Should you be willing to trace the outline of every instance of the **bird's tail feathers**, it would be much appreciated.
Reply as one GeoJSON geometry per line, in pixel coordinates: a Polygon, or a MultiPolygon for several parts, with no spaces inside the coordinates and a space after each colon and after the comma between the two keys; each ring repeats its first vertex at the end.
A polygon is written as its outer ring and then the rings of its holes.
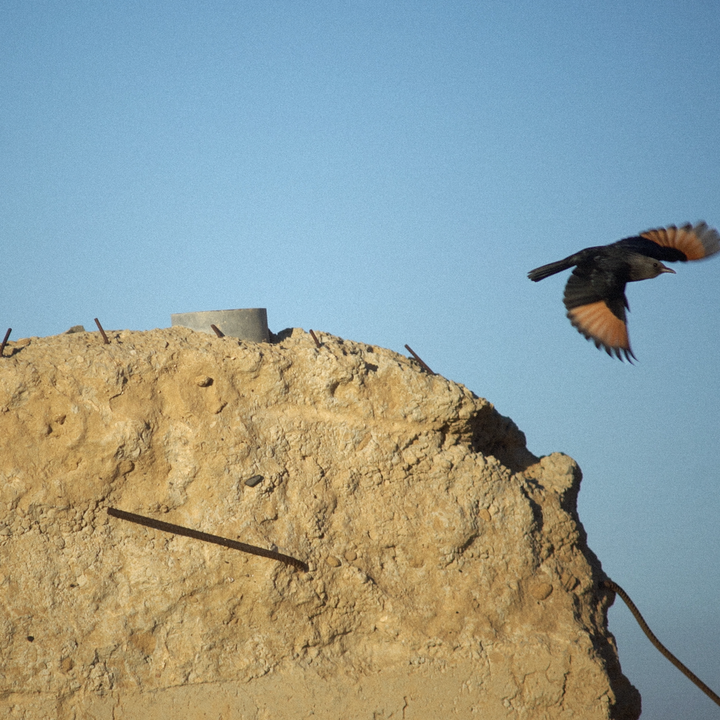
{"type": "Polygon", "coordinates": [[[573,257],[569,257],[562,260],[550,263],[539,267],[530,271],[528,274],[529,279],[536,282],[562,271],[568,269],[576,264],[573,257]]]}

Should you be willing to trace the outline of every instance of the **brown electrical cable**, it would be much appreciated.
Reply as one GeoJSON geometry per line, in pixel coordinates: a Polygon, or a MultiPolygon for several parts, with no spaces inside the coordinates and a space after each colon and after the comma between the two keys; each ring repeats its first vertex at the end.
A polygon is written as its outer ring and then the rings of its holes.
{"type": "Polygon", "coordinates": [[[600,582],[600,586],[611,590],[618,594],[623,600],[650,641],[659,651],[663,655],[677,668],[707,695],[711,699],[720,706],[720,697],[704,683],[666,648],[657,638],[652,632],[636,606],[627,594],[621,587],[611,580],[604,580],[600,582]]]}

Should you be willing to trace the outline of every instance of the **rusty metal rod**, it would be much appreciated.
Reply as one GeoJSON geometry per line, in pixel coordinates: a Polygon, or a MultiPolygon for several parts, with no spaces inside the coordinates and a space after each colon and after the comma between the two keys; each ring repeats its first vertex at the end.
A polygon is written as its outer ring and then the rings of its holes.
{"type": "Polygon", "coordinates": [[[0,344],[0,355],[1,357],[3,353],[8,340],[12,330],[12,328],[8,328],[6,333],[2,342],[2,344],[0,344]]]}
{"type": "Polygon", "coordinates": [[[313,339],[317,347],[320,348],[321,344],[317,337],[312,329],[310,329],[309,332],[313,339]]]}
{"type": "Polygon", "coordinates": [[[103,338],[104,342],[104,344],[110,344],[110,342],[98,318],[94,318],[94,320],[103,338]]]}
{"type": "Polygon", "coordinates": [[[414,358],[429,374],[434,375],[436,374],[430,368],[412,349],[409,345],[405,344],[405,348],[409,351],[414,358]]]}
{"type": "Polygon", "coordinates": [[[141,515],[109,507],[107,511],[109,515],[118,518],[159,530],[185,536],[259,556],[270,558],[295,567],[305,572],[309,571],[307,564],[297,559],[281,553],[195,530],[178,525],[161,521],[141,515]]]}
{"type": "Polygon", "coordinates": [[[211,328],[215,333],[218,338],[221,338],[225,336],[223,332],[214,324],[209,325],[211,328]]]}

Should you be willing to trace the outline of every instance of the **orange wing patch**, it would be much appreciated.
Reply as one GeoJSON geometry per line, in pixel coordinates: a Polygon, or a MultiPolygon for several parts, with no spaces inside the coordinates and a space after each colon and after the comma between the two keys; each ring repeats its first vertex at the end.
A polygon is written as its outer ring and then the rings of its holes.
{"type": "Polygon", "coordinates": [[[641,233],[641,236],[661,246],[674,248],[685,254],[688,260],[696,260],[708,257],[720,251],[720,236],[716,230],[710,227],[704,222],[699,222],[693,227],[688,223],[679,228],[673,225],[663,228],[654,229],[641,233]]]}
{"type": "Polygon", "coordinates": [[[621,359],[623,353],[628,360],[634,356],[630,348],[629,340],[626,323],[615,315],[609,308],[603,300],[573,308],[567,314],[573,326],[587,338],[593,340],[598,348],[603,347],[610,355],[614,354],[621,359]]]}

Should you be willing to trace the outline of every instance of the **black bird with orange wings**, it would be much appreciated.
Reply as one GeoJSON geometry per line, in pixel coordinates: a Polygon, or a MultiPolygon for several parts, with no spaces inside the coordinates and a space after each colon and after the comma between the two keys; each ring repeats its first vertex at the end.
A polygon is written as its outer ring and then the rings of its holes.
{"type": "Polygon", "coordinates": [[[662,263],[703,259],[720,251],[720,234],[702,221],[694,225],[672,226],[650,230],[605,246],[589,247],[561,260],[536,268],[527,274],[534,282],[570,268],[575,267],[565,287],[564,301],[571,324],[598,348],[604,348],[609,355],[630,361],[635,357],[630,346],[626,322],[626,311],[629,307],[625,293],[625,286],[629,282],[654,278],[663,273],[676,273],[662,263]]]}

